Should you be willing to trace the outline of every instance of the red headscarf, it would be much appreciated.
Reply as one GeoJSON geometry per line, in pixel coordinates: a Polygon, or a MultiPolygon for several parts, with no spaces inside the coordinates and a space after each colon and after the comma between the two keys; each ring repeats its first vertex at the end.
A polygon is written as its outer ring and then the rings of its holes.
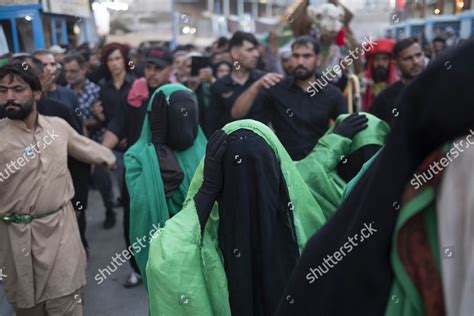
{"type": "MultiPolygon", "coordinates": [[[[394,40],[388,39],[381,39],[374,42],[378,44],[373,46],[367,51],[366,55],[368,63],[368,68],[364,75],[364,77],[370,80],[373,80],[373,66],[372,68],[373,61],[373,57],[377,54],[388,54],[392,58],[392,51],[395,44],[394,40]]],[[[363,102],[363,111],[368,112],[370,106],[373,100],[372,90],[372,86],[368,85],[365,92],[363,102]]],[[[396,67],[392,59],[389,69],[389,75],[387,81],[386,81],[389,85],[401,79],[396,75],[396,67]]]]}

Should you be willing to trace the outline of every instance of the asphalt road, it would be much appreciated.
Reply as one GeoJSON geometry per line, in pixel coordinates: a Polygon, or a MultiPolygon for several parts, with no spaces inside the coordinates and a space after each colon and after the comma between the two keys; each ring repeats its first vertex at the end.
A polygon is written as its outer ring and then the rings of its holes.
{"type": "Polygon", "coordinates": [[[105,217],[105,211],[98,191],[90,191],[89,196],[89,203],[87,213],[87,228],[86,235],[89,245],[89,256],[87,272],[87,284],[83,291],[84,311],[84,316],[118,316],[122,315],[127,316],[148,316],[147,299],[147,294],[143,285],[129,289],[125,288],[122,284],[127,278],[131,268],[128,262],[118,267],[119,268],[100,284],[93,278],[99,273],[97,269],[105,269],[107,265],[111,266],[112,257],[126,249],[123,231],[123,213],[122,208],[116,208],[117,216],[117,222],[114,228],[107,230],[102,229],[102,224],[105,217]]]}

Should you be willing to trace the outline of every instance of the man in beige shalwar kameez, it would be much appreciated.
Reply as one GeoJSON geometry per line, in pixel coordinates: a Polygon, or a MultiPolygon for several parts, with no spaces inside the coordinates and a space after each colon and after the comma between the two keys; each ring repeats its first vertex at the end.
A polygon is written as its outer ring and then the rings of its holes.
{"type": "Polygon", "coordinates": [[[61,118],[38,115],[35,105],[41,94],[41,85],[37,77],[28,69],[24,70],[21,66],[5,66],[0,68],[0,107],[5,111],[7,118],[0,120],[0,267],[5,275],[4,282],[7,299],[12,305],[18,316],[27,315],[82,315],[82,305],[79,291],[86,283],[86,256],[81,242],[75,213],[71,203],[74,192],[72,181],[67,166],[68,155],[86,163],[95,164],[102,164],[112,168],[116,162],[113,153],[104,147],[78,134],[61,118]]]}

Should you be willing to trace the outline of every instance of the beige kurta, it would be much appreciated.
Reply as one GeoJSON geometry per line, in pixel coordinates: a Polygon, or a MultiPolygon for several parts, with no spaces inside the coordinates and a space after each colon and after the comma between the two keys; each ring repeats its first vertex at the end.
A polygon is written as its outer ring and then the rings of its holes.
{"type": "Polygon", "coordinates": [[[81,242],[75,213],[70,201],[74,194],[73,183],[67,167],[67,154],[81,161],[92,164],[112,164],[116,161],[113,153],[106,148],[78,134],[63,119],[38,115],[38,126],[35,131],[28,129],[23,121],[6,119],[0,120],[0,216],[11,213],[38,215],[54,210],[62,209],[58,213],[42,218],[33,220],[31,224],[6,223],[0,220],[0,267],[7,276],[4,280],[7,299],[10,303],[14,303],[20,308],[30,308],[43,301],[69,295],[85,285],[86,256],[81,242]]]}

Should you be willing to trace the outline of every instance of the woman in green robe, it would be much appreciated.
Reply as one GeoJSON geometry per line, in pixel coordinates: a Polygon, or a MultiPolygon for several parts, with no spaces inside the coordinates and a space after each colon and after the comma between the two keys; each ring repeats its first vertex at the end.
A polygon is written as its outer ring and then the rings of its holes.
{"type": "Polygon", "coordinates": [[[343,114],[338,117],[333,128],[328,130],[308,156],[295,163],[302,176],[314,197],[318,201],[327,219],[335,212],[342,202],[342,195],[347,184],[360,170],[363,164],[373,156],[383,145],[390,130],[389,126],[383,121],[368,113],[352,114],[353,115],[343,114]],[[361,119],[364,116],[366,120],[361,119]]]}
{"type": "Polygon", "coordinates": [[[148,106],[148,113],[145,119],[140,138],[125,154],[126,176],[126,181],[130,196],[130,238],[132,245],[129,250],[133,253],[146,285],[146,264],[148,259],[149,243],[154,232],[163,227],[166,221],[177,213],[181,208],[185,199],[192,177],[205,152],[206,139],[198,124],[198,111],[196,98],[193,92],[184,86],[177,84],[168,84],[158,88],[150,99],[148,106]]]}
{"type": "Polygon", "coordinates": [[[166,223],[165,228],[155,235],[151,244],[147,272],[151,315],[229,315],[233,314],[260,315],[274,311],[276,304],[286,284],[286,280],[307,240],[325,221],[323,213],[304,182],[290,157],[275,135],[267,126],[253,120],[241,120],[227,125],[210,138],[204,162],[199,166],[193,179],[183,209],[166,223]],[[275,280],[271,279],[270,271],[275,271],[275,280]],[[250,272],[237,274],[246,269],[250,272]],[[269,262],[273,259],[273,267],[269,262]],[[260,276],[255,275],[260,270],[260,276]]]}

